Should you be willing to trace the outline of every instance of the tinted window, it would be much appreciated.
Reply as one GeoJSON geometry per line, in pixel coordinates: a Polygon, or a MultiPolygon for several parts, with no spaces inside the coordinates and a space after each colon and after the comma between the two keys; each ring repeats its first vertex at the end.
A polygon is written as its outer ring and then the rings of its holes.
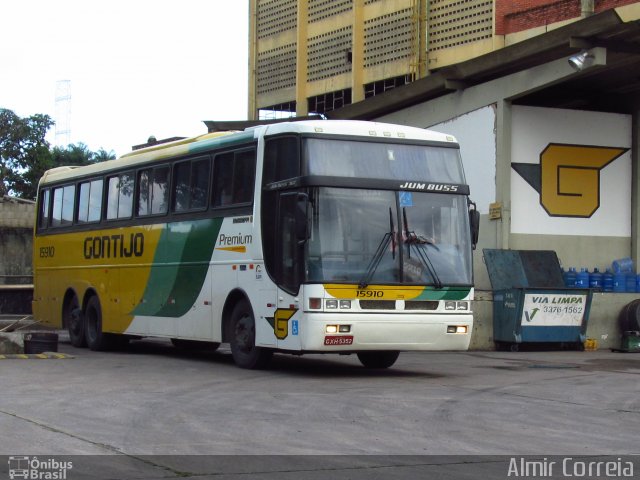
{"type": "Polygon", "coordinates": [[[212,203],[214,207],[222,207],[236,205],[248,204],[252,202],[255,176],[255,150],[246,150],[244,151],[227,153],[216,156],[214,160],[214,183],[212,203]]]}
{"type": "Polygon", "coordinates": [[[49,225],[50,207],[50,189],[45,190],[41,191],[40,198],[39,212],[38,225],[41,228],[45,228],[49,225]]]}
{"type": "Polygon", "coordinates": [[[68,186],[56,188],[53,191],[53,199],[52,220],[51,225],[55,227],[69,225],[71,225],[73,221],[73,214],[75,190],[75,185],[68,185],[68,186]]]}
{"type": "Polygon", "coordinates": [[[139,173],[138,188],[138,207],[137,214],[140,216],[153,215],[166,213],[168,209],[169,191],[168,189],[170,166],[164,166],[156,168],[143,170],[139,173]]]}
{"type": "Polygon", "coordinates": [[[210,163],[208,158],[178,163],[174,169],[174,211],[179,212],[203,209],[207,207],[208,189],[210,173],[210,163]]]}
{"type": "Polygon", "coordinates": [[[80,185],[78,209],[78,223],[96,222],[100,220],[101,216],[102,197],[103,187],[103,179],[82,183],[80,185]]]}
{"type": "Polygon", "coordinates": [[[432,181],[463,184],[465,182],[458,148],[423,145],[391,144],[369,142],[311,138],[304,141],[304,154],[309,175],[372,178],[423,181],[432,181]]]}
{"type": "Polygon", "coordinates": [[[107,216],[107,220],[115,219],[130,218],[132,214],[133,198],[134,177],[131,172],[127,172],[114,177],[109,178],[108,185],[107,216]]]}
{"type": "Polygon", "coordinates": [[[297,137],[282,137],[268,140],[265,147],[264,171],[263,178],[263,185],[278,181],[300,176],[300,167],[299,142],[297,137]]]}

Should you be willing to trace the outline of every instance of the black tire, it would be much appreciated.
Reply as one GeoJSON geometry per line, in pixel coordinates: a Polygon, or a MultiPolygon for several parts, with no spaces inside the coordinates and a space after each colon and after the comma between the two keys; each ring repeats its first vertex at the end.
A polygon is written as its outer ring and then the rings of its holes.
{"type": "Polygon", "coordinates": [[[631,302],[623,307],[620,312],[619,317],[619,324],[621,332],[632,331],[636,331],[640,330],[640,300],[636,299],[631,302]]]}
{"type": "Polygon", "coordinates": [[[233,310],[230,321],[229,328],[229,333],[230,345],[233,359],[237,366],[248,369],[261,369],[267,367],[271,359],[273,352],[269,349],[255,346],[255,319],[251,308],[248,302],[244,300],[238,303],[233,310]]]}
{"type": "Polygon", "coordinates": [[[371,352],[361,352],[357,353],[358,358],[364,367],[374,369],[385,369],[391,367],[397,360],[400,352],[394,351],[373,351],[371,352]]]}
{"type": "Polygon", "coordinates": [[[191,340],[183,339],[171,338],[171,342],[176,348],[187,351],[203,351],[212,352],[216,351],[219,347],[221,343],[214,342],[191,340]]]}
{"type": "Polygon", "coordinates": [[[63,323],[67,328],[71,344],[75,347],[83,348],[87,346],[86,338],[85,334],[86,330],[86,323],[76,295],[74,294],[65,305],[63,309],[63,323]]]}
{"type": "Polygon", "coordinates": [[[102,332],[102,316],[100,302],[98,297],[94,295],[88,301],[84,311],[86,330],[85,334],[88,348],[93,351],[103,351],[111,348],[112,344],[110,336],[102,332]]]}

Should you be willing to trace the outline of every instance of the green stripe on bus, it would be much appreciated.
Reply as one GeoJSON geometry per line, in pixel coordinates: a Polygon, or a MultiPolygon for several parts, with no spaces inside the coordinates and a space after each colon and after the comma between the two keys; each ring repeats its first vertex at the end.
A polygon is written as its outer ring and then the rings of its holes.
{"type": "Polygon", "coordinates": [[[193,305],[202,288],[208,271],[212,254],[223,220],[222,218],[168,224],[160,237],[142,302],[132,311],[132,315],[179,317],[185,314],[193,305]]]}
{"type": "Polygon", "coordinates": [[[471,289],[468,287],[446,287],[436,290],[428,287],[414,300],[461,300],[467,298],[471,289]]]}

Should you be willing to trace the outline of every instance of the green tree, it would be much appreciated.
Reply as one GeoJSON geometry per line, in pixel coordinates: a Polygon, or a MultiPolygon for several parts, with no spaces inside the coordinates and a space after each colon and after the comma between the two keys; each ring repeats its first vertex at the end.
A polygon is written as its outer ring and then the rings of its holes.
{"type": "Polygon", "coordinates": [[[36,195],[38,182],[46,170],[56,167],[65,166],[81,166],[115,159],[115,153],[102,148],[96,152],[92,152],[87,145],[80,143],[51,149],[49,144],[45,139],[47,131],[55,122],[47,115],[37,114],[23,119],[10,110],[0,108],[0,196],[10,194],[23,198],[35,199],[36,195]]]}
{"type": "MultiPolygon", "coordinates": [[[[51,157],[49,149],[49,144],[45,139],[46,132],[54,123],[49,115],[38,114],[23,118],[19,117],[11,110],[0,108],[0,196],[7,195],[10,191],[24,198],[35,198],[35,188],[26,188],[29,183],[33,182],[33,178],[29,178],[29,171],[34,167],[45,170],[51,166],[51,157]]],[[[37,179],[34,184],[37,186],[37,179]]]]}
{"type": "Polygon", "coordinates": [[[100,148],[98,151],[93,154],[93,160],[96,162],[101,162],[116,159],[116,155],[114,151],[113,150],[107,151],[103,148],[100,148]]]}

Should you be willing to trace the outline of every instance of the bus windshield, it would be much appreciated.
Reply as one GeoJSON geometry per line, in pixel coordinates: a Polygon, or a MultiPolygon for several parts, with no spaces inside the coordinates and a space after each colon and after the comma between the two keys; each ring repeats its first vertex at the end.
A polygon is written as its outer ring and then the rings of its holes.
{"type": "Polygon", "coordinates": [[[472,268],[466,196],[438,193],[319,187],[310,190],[311,220],[311,235],[307,243],[305,269],[307,282],[373,284],[402,284],[425,285],[472,285],[472,268]]]}

